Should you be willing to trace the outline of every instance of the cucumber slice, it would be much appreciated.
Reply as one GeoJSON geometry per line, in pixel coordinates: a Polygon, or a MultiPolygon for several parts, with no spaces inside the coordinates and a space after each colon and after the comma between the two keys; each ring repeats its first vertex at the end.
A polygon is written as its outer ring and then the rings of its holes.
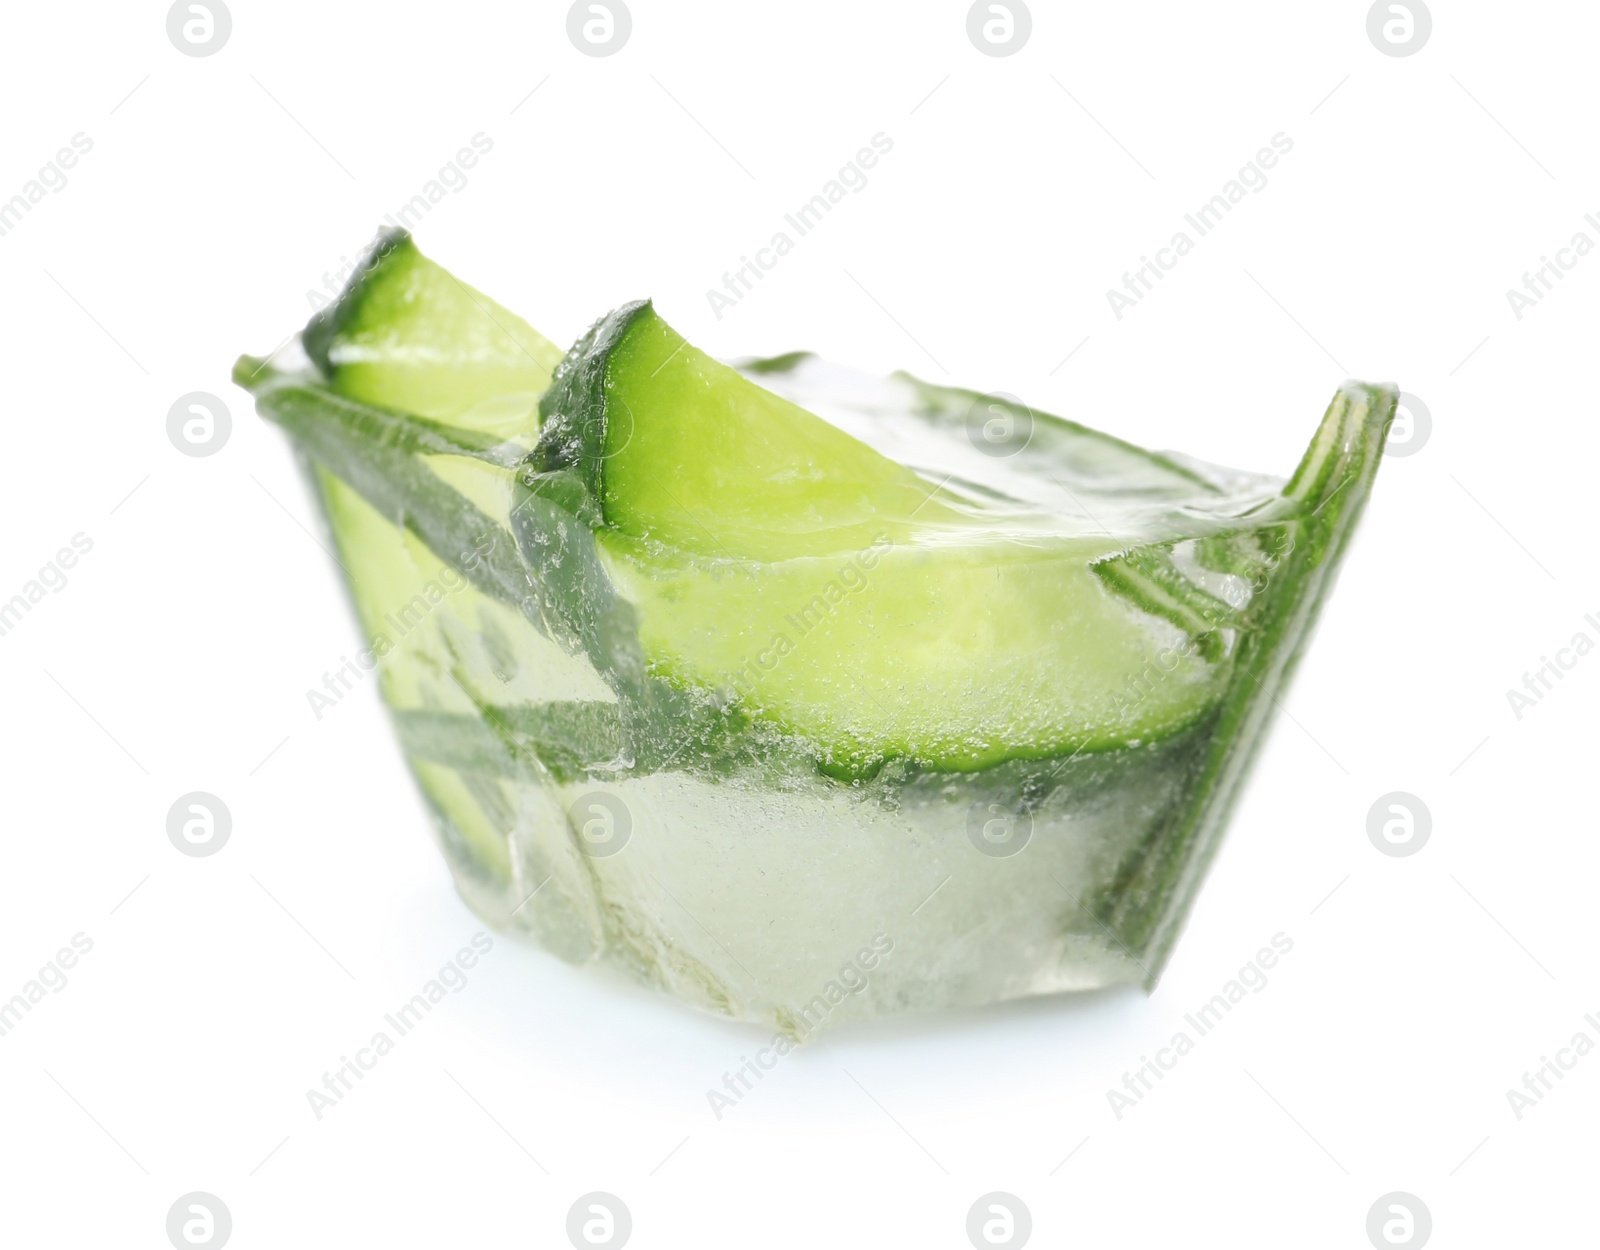
{"type": "Polygon", "coordinates": [[[885,534],[898,542],[911,534],[916,516],[929,522],[954,516],[931,482],[690,346],[645,301],[626,306],[601,321],[573,350],[541,408],[547,431],[533,460],[544,471],[575,468],[600,506],[606,527],[694,554],[764,560],[864,550],[885,534]]]}
{"type": "Polygon", "coordinates": [[[1368,499],[1399,398],[1395,387],[1346,382],[1335,396],[1297,470],[1273,505],[1263,510],[1271,522],[1258,532],[1258,547],[1235,540],[1215,565],[1239,559],[1256,572],[1256,588],[1241,616],[1233,678],[1215,716],[1201,763],[1191,772],[1189,799],[1161,835],[1099,891],[1091,906],[1097,918],[1158,970],[1170,953],[1250,767],[1265,738],[1265,728],[1305,646],[1368,499]]]}
{"type": "Polygon", "coordinates": [[[407,231],[395,229],[380,232],[337,300],[311,318],[302,335],[305,349],[337,393],[358,401],[438,420],[503,440],[528,435],[538,400],[564,353],[520,318],[422,255],[407,231]]]}
{"type": "MultiPolygon", "coordinates": [[[[644,302],[605,318],[572,352],[541,405],[546,429],[531,459],[548,497],[559,479],[588,496],[604,577],[632,607],[649,672],[685,689],[711,690],[816,746],[831,766],[849,773],[900,755],[945,770],[975,770],[1003,761],[1135,745],[1172,734],[1206,714],[1227,686],[1229,646],[1210,623],[1207,646],[1188,646],[1193,619],[1157,610],[1096,573],[1097,565],[1124,556],[1128,543],[1075,517],[928,481],[844,431],[689,346],[644,302]]],[[[1160,503],[1179,534],[1217,528],[1178,513],[1173,501],[1224,494],[1204,478],[1071,423],[1057,422],[1041,441],[1051,465],[1089,478],[1115,461],[1106,490],[1160,503]]],[[[1147,517],[1140,522],[1146,536],[1166,532],[1147,517]]]]}

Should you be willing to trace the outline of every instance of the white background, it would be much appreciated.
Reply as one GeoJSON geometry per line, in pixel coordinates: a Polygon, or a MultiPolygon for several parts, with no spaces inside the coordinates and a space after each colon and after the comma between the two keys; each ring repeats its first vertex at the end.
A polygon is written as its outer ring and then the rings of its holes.
{"type": "Polygon", "coordinates": [[[1505,295],[1598,211],[1594,7],[1436,2],[1428,46],[1396,59],[1368,42],[1365,3],[1035,4],[1028,46],[1001,59],[974,50],[963,3],[634,4],[631,42],[606,60],[577,53],[560,3],[235,3],[229,44],[209,58],[177,53],[160,4],[9,5],[0,21],[0,200],[18,191],[78,131],[94,148],[0,243],[5,411],[0,599],[19,591],[75,532],[94,549],[0,644],[7,815],[0,892],[0,998],[14,993],[78,931],[94,949],[0,1044],[0,1217],[5,1245],[161,1247],[173,1199],[203,1189],[227,1203],[236,1247],[565,1245],[565,1212],[580,1193],[605,1189],[632,1209],[635,1246],[964,1246],[967,1208],[992,1189],[1025,1201],[1039,1246],[1362,1246],[1373,1200],[1400,1189],[1427,1203],[1437,1247],[1580,1244],[1591,1232],[1600,1054],[1588,1056],[1519,1122],[1505,1094],[1600,1011],[1594,912],[1596,655],[1518,720],[1505,695],[1600,612],[1593,535],[1595,255],[1518,320],[1505,295]],[[328,274],[479,131],[494,149],[417,230],[422,248],[565,344],[611,305],[647,294],[694,343],[724,357],[810,347],[843,361],[1005,391],[1145,444],[1286,474],[1343,376],[1397,380],[1432,410],[1433,436],[1415,456],[1387,459],[1339,586],[1161,986],[840,1029],[789,1058],[719,1123],[705,1095],[763,1036],[510,940],[319,1123],[305,1095],[481,927],[455,895],[371,685],[316,722],[304,696],[359,640],[286,444],[227,380],[237,353],[268,351],[303,321],[328,274]],[[895,143],[870,180],[720,321],[704,295],[879,130],[895,143]],[[1278,931],[1295,943],[1272,977],[1119,1122],[1106,1093],[1278,931]],[[1104,295],[1279,131],[1294,150],[1138,307],[1117,320],[1104,295]],[[210,859],[180,856],[165,835],[167,808],[189,790],[216,792],[233,812],[232,840],[210,859]],[[196,389],[225,398],[234,430],[219,455],[189,459],[167,441],[167,408],[196,389]],[[1420,854],[1391,859],[1367,840],[1367,809],[1393,789],[1422,797],[1435,827],[1420,854]]]}

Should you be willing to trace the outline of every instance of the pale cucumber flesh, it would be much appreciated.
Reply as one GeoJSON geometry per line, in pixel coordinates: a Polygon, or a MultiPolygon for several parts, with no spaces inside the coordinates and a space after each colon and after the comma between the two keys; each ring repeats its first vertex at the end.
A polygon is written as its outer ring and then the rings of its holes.
{"type": "Polygon", "coordinates": [[[303,335],[306,350],[335,391],[350,398],[509,440],[530,433],[529,418],[564,353],[520,318],[421,254],[407,232],[381,232],[337,302],[314,317],[303,335]]]}

